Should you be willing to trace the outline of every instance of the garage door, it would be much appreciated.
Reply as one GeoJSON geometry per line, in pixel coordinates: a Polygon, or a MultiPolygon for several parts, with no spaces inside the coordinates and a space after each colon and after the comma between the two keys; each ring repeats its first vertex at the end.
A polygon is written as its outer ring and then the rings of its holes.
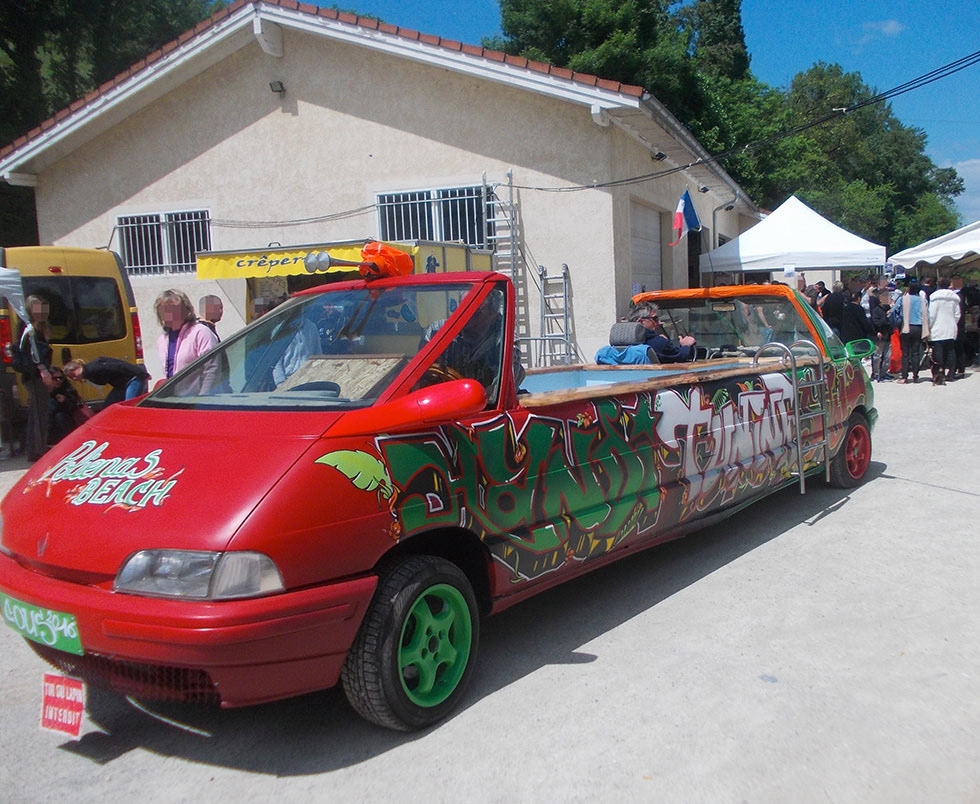
{"type": "Polygon", "coordinates": [[[631,277],[633,293],[662,289],[661,250],[661,213],[649,205],[633,200],[630,207],[631,241],[631,277]]]}

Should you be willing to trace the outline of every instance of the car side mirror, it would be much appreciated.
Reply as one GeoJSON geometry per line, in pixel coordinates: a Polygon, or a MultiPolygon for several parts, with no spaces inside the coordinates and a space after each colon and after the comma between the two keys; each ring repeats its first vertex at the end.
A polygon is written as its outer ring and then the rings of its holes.
{"type": "Polygon", "coordinates": [[[474,415],[484,410],[487,404],[486,392],[482,384],[472,379],[465,378],[428,386],[383,404],[345,412],[328,431],[329,436],[345,436],[374,435],[381,433],[403,432],[428,426],[445,423],[474,415]]]}
{"type": "Polygon", "coordinates": [[[862,359],[874,354],[876,348],[874,342],[866,338],[863,338],[850,341],[844,347],[849,358],[862,359]]]}

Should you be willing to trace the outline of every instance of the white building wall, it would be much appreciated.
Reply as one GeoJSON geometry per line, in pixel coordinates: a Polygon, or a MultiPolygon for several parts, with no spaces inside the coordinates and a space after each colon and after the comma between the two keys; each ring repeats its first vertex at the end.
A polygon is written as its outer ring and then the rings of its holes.
{"type": "MultiPolygon", "coordinates": [[[[263,247],[271,242],[289,245],[378,237],[377,213],[371,209],[329,221],[322,218],[374,205],[377,193],[451,186],[504,182],[510,170],[516,188],[531,275],[541,263],[556,273],[565,262],[570,268],[574,325],[582,355],[588,360],[606,339],[610,324],[624,311],[630,294],[630,198],[662,211],[662,244],[670,241],[670,211],[687,185],[682,175],[623,188],[552,192],[570,186],[586,187],[651,171],[649,151],[622,130],[594,124],[586,107],[303,34],[286,31],[284,57],[269,57],[254,42],[62,159],[40,175],[37,197],[41,243],[120,247],[112,231],[118,215],[197,209],[210,210],[213,250],[263,247]],[[268,89],[270,80],[281,80],[287,89],[283,99],[268,89]]],[[[233,282],[203,283],[187,273],[163,277],[135,278],[149,369],[160,376],[152,344],[159,327],[152,312],[153,297],[168,286],[185,290],[194,302],[207,292],[224,296],[226,313],[218,333],[225,337],[244,322],[244,290],[233,282]]],[[[663,287],[686,286],[686,249],[662,246],[663,287]]],[[[538,314],[534,306],[529,319],[536,334],[538,314]]]]}

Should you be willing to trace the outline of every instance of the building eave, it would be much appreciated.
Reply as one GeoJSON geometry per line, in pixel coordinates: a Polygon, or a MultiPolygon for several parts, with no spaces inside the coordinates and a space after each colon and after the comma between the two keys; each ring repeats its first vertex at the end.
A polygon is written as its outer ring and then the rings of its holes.
{"type": "Polygon", "coordinates": [[[727,199],[743,214],[757,215],[759,210],[738,184],[684,126],[652,95],[647,94],[635,108],[622,107],[607,112],[613,123],[640,142],[650,151],[652,157],[659,155],[654,164],[661,167],[650,172],[655,174],[683,171],[688,179],[717,199],[727,199]]]}
{"type": "Polygon", "coordinates": [[[689,166],[689,175],[720,195],[733,194],[754,212],[755,208],[732,179],[664,106],[640,87],[611,81],[488,49],[425,34],[340,11],[301,4],[290,0],[238,0],[84,97],[0,151],[0,176],[10,183],[36,183],[40,172],[245,46],[256,45],[271,59],[283,56],[283,30],[299,32],[405,59],[440,69],[579,105],[597,126],[614,124],[655,153],[661,152],[673,167],[689,166]]]}
{"type": "Polygon", "coordinates": [[[272,59],[282,51],[281,29],[303,32],[464,74],[584,105],[586,110],[638,106],[643,89],[576,73],[483,48],[424,34],[337,11],[280,0],[238,1],[136,64],[0,150],[0,176],[33,175],[227,57],[255,41],[272,59]]]}
{"type": "Polygon", "coordinates": [[[6,179],[12,174],[36,175],[56,161],[90,141],[247,44],[251,39],[251,17],[225,15],[200,30],[194,29],[91,92],[0,151],[0,175],[6,179]]]}

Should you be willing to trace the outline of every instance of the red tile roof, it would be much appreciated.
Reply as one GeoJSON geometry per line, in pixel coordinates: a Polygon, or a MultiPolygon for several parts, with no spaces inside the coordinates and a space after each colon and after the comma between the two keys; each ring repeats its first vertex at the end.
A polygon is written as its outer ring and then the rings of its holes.
{"type": "Polygon", "coordinates": [[[236,0],[230,4],[139,61],[33,129],[0,149],[0,157],[5,156],[39,136],[68,117],[83,110],[87,105],[166,56],[171,52],[246,6],[258,4],[272,6],[334,20],[432,46],[552,76],[556,78],[634,97],[641,97],[645,94],[642,87],[608,80],[493,50],[411,30],[334,9],[323,8],[290,0],[236,0]]]}

